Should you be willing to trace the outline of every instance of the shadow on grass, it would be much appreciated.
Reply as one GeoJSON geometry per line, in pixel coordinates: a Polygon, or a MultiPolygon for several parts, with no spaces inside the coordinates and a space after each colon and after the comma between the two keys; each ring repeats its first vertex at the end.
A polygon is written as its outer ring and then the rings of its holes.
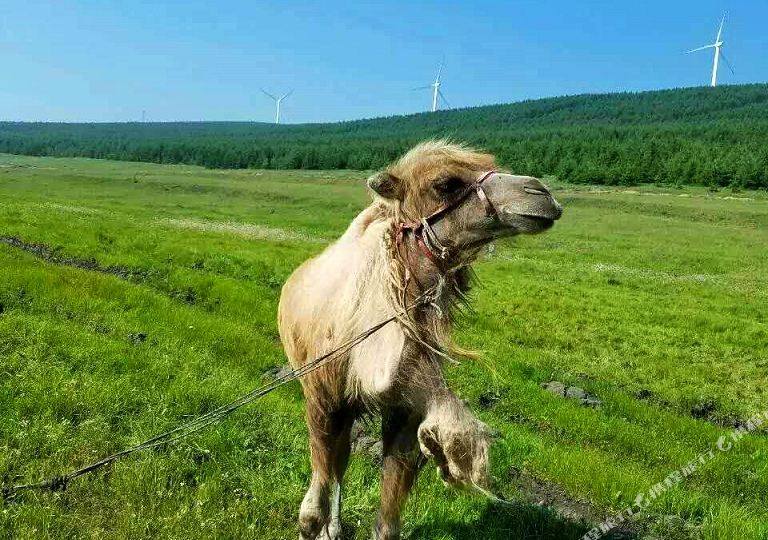
{"type": "MultiPolygon", "coordinates": [[[[568,519],[560,516],[549,508],[519,503],[515,503],[507,508],[489,504],[477,519],[469,523],[437,521],[420,525],[405,537],[409,540],[453,539],[458,540],[506,540],[515,539],[538,540],[562,540],[579,539],[592,527],[582,521],[568,519]]],[[[601,537],[607,540],[630,540],[636,536],[623,531],[601,537]]]]}

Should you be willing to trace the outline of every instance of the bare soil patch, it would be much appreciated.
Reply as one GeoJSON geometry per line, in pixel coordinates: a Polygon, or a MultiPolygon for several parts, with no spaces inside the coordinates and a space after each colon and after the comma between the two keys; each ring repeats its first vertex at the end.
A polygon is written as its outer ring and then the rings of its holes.
{"type": "Polygon", "coordinates": [[[138,269],[115,265],[109,266],[103,266],[94,258],[89,259],[67,256],[59,254],[62,248],[52,248],[44,244],[27,242],[15,236],[0,236],[0,243],[8,245],[20,249],[46,261],[54,264],[87,270],[115,276],[127,280],[142,280],[148,277],[149,272],[142,269],[138,269]]]}

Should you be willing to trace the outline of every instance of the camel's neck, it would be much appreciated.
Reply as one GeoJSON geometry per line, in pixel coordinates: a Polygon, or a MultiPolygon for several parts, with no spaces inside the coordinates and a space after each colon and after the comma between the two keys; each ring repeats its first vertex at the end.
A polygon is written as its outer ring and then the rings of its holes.
{"type": "Polygon", "coordinates": [[[445,296],[447,300],[454,300],[467,290],[468,283],[465,282],[465,278],[468,274],[470,266],[469,265],[474,256],[460,258],[463,254],[444,260],[439,259],[434,255],[427,254],[423,245],[419,245],[418,241],[413,234],[407,234],[402,240],[402,245],[400,251],[403,263],[409,271],[411,278],[411,294],[418,295],[423,291],[437,286],[441,296],[445,296]]]}
{"type": "Polygon", "coordinates": [[[434,344],[444,348],[449,346],[451,329],[457,304],[464,301],[464,293],[468,290],[470,270],[466,265],[454,266],[454,261],[436,262],[424,253],[413,236],[409,234],[400,239],[400,244],[395,246],[395,265],[399,275],[395,276],[400,295],[399,306],[410,306],[422,299],[425,293],[429,294],[429,303],[421,304],[410,311],[411,318],[416,326],[425,336],[434,340],[434,344]]]}
{"type": "Polygon", "coordinates": [[[446,261],[435,261],[425,253],[412,232],[397,238],[398,216],[385,206],[374,204],[361,213],[353,222],[341,240],[342,244],[353,245],[356,251],[363,252],[373,248],[379,255],[368,259],[370,267],[361,273],[360,278],[367,288],[379,281],[374,277],[383,266],[388,276],[382,284],[386,288],[394,309],[400,312],[412,305],[427,292],[431,293],[431,302],[409,310],[410,320],[419,333],[425,336],[441,347],[448,347],[455,309],[458,304],[464,301],[464,293],[468,290],[470,271],[468,264],[475,254],[457,253],[453,254],[464,259],[453,258],[446,261]],[[374,248],[370,241],[374,239],[378,247],[374,248]]]}

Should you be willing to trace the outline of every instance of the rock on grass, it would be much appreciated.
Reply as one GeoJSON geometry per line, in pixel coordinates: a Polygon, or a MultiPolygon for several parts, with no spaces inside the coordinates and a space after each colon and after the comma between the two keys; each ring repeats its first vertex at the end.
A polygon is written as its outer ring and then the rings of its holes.
{"type": "Polygon", "coordinates": [[[541,387],[549,392],[578,402],[583,406],[595,408],[600,408],[602,405],[602,401],[596,397],[591,395],[581,388],[573,386],[569,386],[559,381],[551,381],[546,383],[542,383],[541,387]]]}
{"type": "Polygon", "coordinates": [[[263,373],[266,378],[277,380],[277,379],[281,379],[289,375],[292,371],[291,366],[287,364],[282,366],[276,366],[272,368],[268,369],[263,373]]]}
{"type": "Polygon", "coordinates": [[[383,445],[382,441],[366,433],[364,425],[360,422],[356,421],[352,427],[350,437],[352,445],[352,451],[356,453],[366,455],[376,464],[380,464],[383,459],[383,445]]]}
{"type": "Polygon", "coordinates": [[[131,333],[127,336],[129,341],[134,345],[139,345],[144,342],[145,342],[147,338],[147,334],[142,332],[138,332],[136,333],[131,333]]]}

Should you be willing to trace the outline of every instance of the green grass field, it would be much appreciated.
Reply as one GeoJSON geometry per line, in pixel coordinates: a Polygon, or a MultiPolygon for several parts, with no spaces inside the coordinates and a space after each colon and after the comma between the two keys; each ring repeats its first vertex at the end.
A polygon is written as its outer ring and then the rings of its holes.
{"type": "MultiPolygon", "coordinates": [[[[483,352],[483,358],[447,370],[452,385],[500,435],[492,455],[496,490],[513,503],[502,508],[474,494],[446,491],[431,465],[423,470],[403,516],[407,539],[578,539],[593,523],[621,509],[729,433],[732,425],[768,408],[768,195],[647,186],[636,191],[553,185],[565,217],[548,234],[505,241],[475,267],[481,282],[473,293],[475,312],[463,318],[457,341],[483,352]],[[603,401],[600,408],[586,407],[540,388],[551,379],[580,387],[603,401]]],[[[361,172],[212,171],[193,167],[0,155],[0,340],[0,481],[26,482],[95,460],[211,409],[265,382],[265,371],[285,363],[274,322],[280,286],[294,268],[337,236],[368,200],[361,172]],[[47,259],[8,244],[11,238],[48,247],[47,259]]],[[[137,454],[71,484],[64,493],[28,493],[0,504],[0,538],[234,538],[295,539],[298,507],[308,482],[309,466],[300,386],[293,382],[210,429],[171,447],[137,454]]],[[[655,501],[627,533],[638,538],[768,539],[768,431],[763,426],[655,501]]],[[[378,501],[378,469],[368,455],[355,455],[347,479],[343,521],[348,538],[367,539],[378,501]]]]}

